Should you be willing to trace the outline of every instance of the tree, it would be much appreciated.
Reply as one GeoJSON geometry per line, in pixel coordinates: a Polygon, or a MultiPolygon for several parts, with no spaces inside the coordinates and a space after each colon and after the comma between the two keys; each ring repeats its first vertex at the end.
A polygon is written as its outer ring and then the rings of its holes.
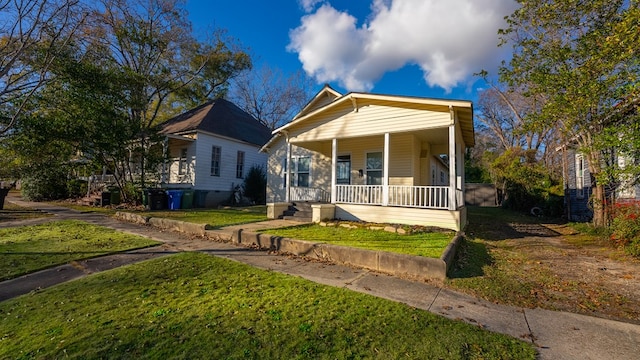
{"type": "MultiPolygon", "coordinates": [[[[126,99],[126,107],[131,129],[136,129],[137,141],[129,143],[140,162],[141,182],[144,187],[145,171],[154,165],[147,162],[156,125],[161,119],[158,115],[172,116],[172,109],[179,111],[184,107],[224,93],[225,86],[229,80],[252,65],[248,55],[222,36],[223,32],[217,32],[211,42],[201,42],[193,37],[183,1],[175,0],[126,1],[122,0],[101,0],[102,7],[93,10],[91,23],[85,28],[86,48],[104,58],[99,65],[120,73],[123,79],[123,90],[121,95],[126,99]]],[[[130,159],[119,159],[126,162],[130,159]]],[[[133,182],[133,177],[127,180],[133,182]]]]}
{"type": "Polygon", "coordinates": [[[606,142],[601,136],[618,124],[616,115],[622,109],[637,106],[639,65],[638,52],[640,45],[638,34],[638,0],[597,0],[586,2],[578,0],[552,1],[521,1],[519,8],[507,18],[508,28],[500,31],[503,44],[511,44],[514,50],[512,59],[500,68],[501,80],[511,87],[524,87],[525,95],[543,97],[545,102],[540,111],[526,116],[526,123],[538,128],[555,127],[565,143],[574,142],[587,158],[590,172],[596,178],[592,200],[594,211],[594,224],[599,227],[606,224],[604,184],[610,181],[599,143],[606,142]]]}
{"type": "Polygon", "coordinates": [[[272,130],[282,125],[293,118],[302,108],[311,97],[311,81],[302,71],[286,76],[279,70],[264,65],[259,69],[245,72],[235,80],[230,95],[230,100],[272,130]]]}
{"type": "Polygon", "coordinates": [[[2,16],[2,23],[0,27],[0,136],[8,132],[15,124],[31,96],[50,79],[49,66],[55,58],[57,49],[71,40],[84,17],[84,13],[79,0],[0,0],[0,12],[2,16]]]}

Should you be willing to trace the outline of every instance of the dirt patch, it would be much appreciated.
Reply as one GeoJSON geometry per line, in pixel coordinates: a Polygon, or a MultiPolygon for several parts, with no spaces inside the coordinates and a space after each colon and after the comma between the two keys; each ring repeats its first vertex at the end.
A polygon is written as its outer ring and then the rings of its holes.
{"type": "Polygon", "coordinates": [[[533,223],[536,219],[525,218],[521,221],[502,222],[494,218],[490,221],[479,216],[471,219],[467,233],[468,243],[463,249],[448,286],[497,302],[524,307],[536,307],[573,312],[640,324],[640,260],[627,255],[622,251],[598,240],[578,233],[566,225],[533,223]]]}

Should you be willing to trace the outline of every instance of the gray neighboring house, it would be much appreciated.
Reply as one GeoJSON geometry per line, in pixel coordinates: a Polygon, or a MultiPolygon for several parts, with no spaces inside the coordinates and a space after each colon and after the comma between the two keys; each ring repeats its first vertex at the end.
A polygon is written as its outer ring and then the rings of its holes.
{"type": "MultiPolygon", "coordinates": [[[[592,220],[593,216],[593,210],[590,200],[593,191],[594,181],[589,170],[587,158],[584,154],[569,146],[563,146],[556,149],[563,152],[564,196],[565,213],[569,221],[582,222],[587,222],[592,220]]],[[[636,184],[630,184],[622,180],[613,184],[609,184],[605,189],[608,198],[615,197],[617,202],[640,201],[640,185],[636,184]]],[[[617,156],[615,160],[618,166],[623,167],[628,160],[622,156],[617,156]]]]}
{"type": "Polygon", "coordinates": [[[271,131],[249,114],[227,100],[216,99],[181,114],[161,124],[161,134],[165,135],[164,147],[168,160],[163,166],[161,172],[161,183],[163,188],[191,189],[206,192],[204,206],[213,207],[230,198],[233,187],[241,185],[247,172],[254,165],[266,167],[267,155],[258,151],[271,138],[271,131]]]}

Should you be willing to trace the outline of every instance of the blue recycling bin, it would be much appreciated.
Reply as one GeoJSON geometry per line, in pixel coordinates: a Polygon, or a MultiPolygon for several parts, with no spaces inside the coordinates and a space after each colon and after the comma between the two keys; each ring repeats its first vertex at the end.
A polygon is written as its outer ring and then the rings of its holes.
{"type": "Polygon", "coordinates": [[[181,202],[183,191],[181,190],[168,190],[166,191],[167,199],[167,208],[171,210],[177,210],[181,208],[181,202]]]}

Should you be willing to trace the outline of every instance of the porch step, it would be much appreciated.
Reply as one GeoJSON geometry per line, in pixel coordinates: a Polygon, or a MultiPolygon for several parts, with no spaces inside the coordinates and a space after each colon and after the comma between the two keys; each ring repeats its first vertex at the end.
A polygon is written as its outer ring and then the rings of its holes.
{"type": "Polygon", "coordinates": [[[312,210],[311,203],[303,202],[293,202],[283,214],[282,219],[303,222],[312,222],[312,210]]]}

